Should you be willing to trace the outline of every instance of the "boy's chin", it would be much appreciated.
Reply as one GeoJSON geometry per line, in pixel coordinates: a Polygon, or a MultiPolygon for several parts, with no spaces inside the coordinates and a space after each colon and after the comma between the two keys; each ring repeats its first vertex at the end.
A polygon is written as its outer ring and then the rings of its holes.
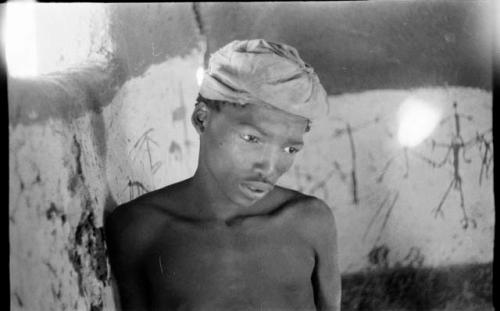
{"type": "Polygon", "coordinates": [[[257,198],[257,200],[253,200],[239,197],[232,200],[232,202],[239,208],[246,208],[250,207],[259,201],[257,198]]]}
{"type": "Polygon", "coordinates": [[[250,207],[254,205],[266,197],[267,193],[260,196],[249,196],[245,194],[240,194],[236,197],[234,198],[233,202],[237,204],[239,207],[246,208],[250,207]]]}
{"type": "Polygon", "coordinates": [[[236,206],[236,208],[246,208],[250,207],[260,200],[256,199],[248,198],[248,197],[244,195],[239,191],[232,191],[230,195],[228,195],[228,200],[236,206]]]}

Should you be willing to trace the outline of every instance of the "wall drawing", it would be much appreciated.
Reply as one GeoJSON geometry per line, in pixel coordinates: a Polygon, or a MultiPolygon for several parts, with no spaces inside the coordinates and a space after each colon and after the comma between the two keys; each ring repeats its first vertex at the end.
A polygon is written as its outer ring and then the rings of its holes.
{"type": "Polygon", "coordinates": [[[393,265],[412,262],[431,265],[441,261],[440,257],[459,261],[478,253],[491,255],[492,238],[479,238],[485,234],[492,237],[493,229],[492,219],[484,216],[493,210],[492,186],[493,146],[491,128],[491,94],[477,90],[462,88],[436,88],[407,91],[377,91],[331,97],[330,115],[323,121],[313,121],[312,130],[305,137],[306,147],[297,157],[290,171],[280,179],[280,184],[320,197],[331,206],[339,222],[341,268],[348,271],[370,266],[370,252],[384,245],[390,249],[387,260],[393,265]],[[420,145],[405,148],[398,140],[398,107],[410,96],[420,97],[438,106],[442,113],[434,130],[420,145]],[[436,214],[436,208],[440,206],[440,212],[436,214]],[[437,217],[444,213],[447,217],[437,217]],[[360,243],[348,242],[355,240],[360,243]]]}
{"type": "MultiPolygon", "coordinates": [[[[377,116],[372,120],[364,122],[358,125],[353,127],[349,122],[342,120],[345,125],[344,127],[335,129],[332,138],[334,139],[341,136],[346,135],[349,141],[349,145],[351,157],[351,165],[350,176],[352,196],[352,201],[356,206],[359,202],[358,187],[358,183],[356,157],[356,146],[354,140],[354,132],[365,128],[380,121],[380,117],[377,116]]],[[[337,162],[334,162],[334,167],[340,172],[342,172],[337,162]]],[[[346,175],[342,173],[343,177],[346,175]]]]}
{"type": "Polygon", "coordinates": [[[486,130],[481,133],[476,132],[476,136],[464,141],[461,130],[461,120],[472,122],[475,118],[471,115],[466,115],[458,112],[458,106],[457,102],[453,102],[453,114],[446,117],[440,122],[440,127],[452,121],[454,130],[451,134],[450,143],[438,142],[432,138],[430,141],[433,148],[442,148],[446,150],[446,154],[442,160],[437,162],[425,156],[419,155],[419,157],[434,168],[441,168],[447,164],[453,169],[453,175],[449,184],[444,192],[442,198],[437,206],[433,211],[436,217],[439,216],[444,217],[443,206],[449,194],[452,189],[456,191],[460,198],[460,207],[462,214],[461,225],[465,230],[471,225],[475,228],[477,225],[475,220],[470,218],[466,210],[465,201],[465,197],[462,185],[463,181],[461,174],[461,160],[465,164],[471,163],[471,159],[467,155],[467,151],[475,146],[479,151],[481,163],[481,168],[479,174],[479,184],[480,186],[484,175],[487,179],[489,175],[493,158],[492,145],[493,144],[491,135],[492,128],[486,130]]]}
{"type": "Polygon", "coordinates": [[[133,161],[137,161],[139,157],[140,158],[144,157],[144,155],[147,155],[146,159],[150,173],[154,175],[162,165],[162,161],[154,161],[153,159],[152,150],[153,146],[159,147],[159,145],[151,136],[151,134],[154,130],[154,128],[150,128],[144,132],[135,143],[132,150],[130,151],[130,155],[133,161]]]}
{"type": "Polygon", "coordinates": [[[114,180],[111,184],[114,197],[118,203],[123,203],[139,196],[147,192],[152,191],[189,177],[195,162],[196,132],[192,128],[189,120],[191,111],[187,103],[195,101],[198,88],[196,84],[196,72],[199,55],[192,55],[183,57],[172,58],[165,62],[151,66],[142,76],[131,79],[124,85],[110,106],[105,108],[104,115],[109,125],[108,140],[113,143],[109,146],[107,174],[109,179],[114,180]]]}

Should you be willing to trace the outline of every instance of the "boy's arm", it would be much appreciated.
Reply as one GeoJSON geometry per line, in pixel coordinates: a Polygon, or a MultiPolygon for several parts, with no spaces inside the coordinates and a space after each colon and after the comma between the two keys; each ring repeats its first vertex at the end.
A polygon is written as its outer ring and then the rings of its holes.
{"type": "Polygon", "coordinates": [[[317,199],[314,201],[315,209],[314,225],[315,231],[314,238],[315,252],[316,250],[315,266],[312,278],[316,305],[318,310],[330,310],[339,311],[341,306],[341,278],[338,263],[337,240],[337,233],[334,215],[331,210],[323,201],[317,199]]]}
{"type": "Polygon", "coordinates": [[[105,233],[111,270],[117,285],[121,310],[132,310],[137,311],[149,309],[146,287],[145,271],[143,271],[142,258],[148,246],[148,234],[143,229],[142,219],[128,206],[119,207],[106,219],[105,226],[105,233]]]}

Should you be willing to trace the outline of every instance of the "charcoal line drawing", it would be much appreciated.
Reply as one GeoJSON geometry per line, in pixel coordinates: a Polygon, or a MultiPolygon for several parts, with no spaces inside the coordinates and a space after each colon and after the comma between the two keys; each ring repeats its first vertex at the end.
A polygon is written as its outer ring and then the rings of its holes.
{"type": "Polygon", "coordinates": [[[480,185],[484,174],[488,175],[490,170],[493,157],[492,146],[492,139],[490,135],[493,129],[489,129],[481,133],[476,132],[476,136],[466,141],[462,135],[462,125],[461,121],[465,120],[470,122],[474,120],[473,116],[463,114],[458,111],[458,105],[455,100],[453,103],[453,114],[443,119],[439,125],[442,126],[448,122],[452,121],[454,131],[449,142],[445,143],[431,139],[432,149],[438,148],[442,148],[446,149],[446,153],[443,159],[437,162],[421,154],[415,153],[418,157],[434,168],[442,168],[447,164],[451,165],[453,171],[453,175],[437,207],[433,209],[434,216],[444,217],[443,207],[452,189],[459,194],[460,202],[460,208],[462,213],[462,217],[460,221],[463,229],[467,229],[470,226],[477,228],[476,221],[468,215],[465,205],[465,197],[463,189],[463,181],[461,173],[461,159],[466,164],[471,163],[472,159],[467,156],[466,152],[471,148],[477,146],[480,153],[481,161],[481,168],[479,178],[480,185]]]}
{"type": "Polygon", "coordinates": [[[132,157],[133,161],[136,161],[138,156],[142,156],[144,151],[146,152],[150,171],[153,175],[156,174],[159,169],[162,165],[162,161],[153,161],[152,154],[152,144],[158,147],[160,146],[155,140],[151,138],[151,134],[154,130],[154,128],[150,128],[144,132],[135,143],[130,153],[134,152],[134,156],[132,157]]]}
{"type": "Polygon", "coordinates": [[[479,185],[486,178],[488,178],[492,169],[493,157],[492,129],[491,128],[481,133],[477,132],[474,138],[467,140],[463,138],[462,132],[463,120],[470,122],[474,120],[473,116],[464,114],[459,112],[456,100],[452,103],[453,113],[439,121],[438,128],[452,121],[453,130],[449,142],[439,142],[430,137],[424,140],[424,143],[431,144],[432,152],[437,148],[442,148],[446,150],[444,158],[440,161],[436,161],[414,150],[404,147],[401,152],[391,157],[385,164],[375,182],[381,183],[397,157],[404,156],[406,170],[403,177],[408,179],[409,173],[409,155],[423,161],[435,169],[451,167],[453,172],[452,177],[439,202],[432,212],[435,217],[444,217],[443,207],[452,189],[458,193],[460,201],[459,207],[462,213],[462,217],[460,221],[463,229],[468,229],[471,225],[473,228],[477,227],[476,221],[468,215],[465,204],[465,195],[463,189],[463,181],[461,173],[461,163],[469,164],[472,160],[467,156],[467,151],[473,147],[477,147],[481,162],[481,167],[479,177],[479,185]]]}
{"type": "Polygon", "coordinates": [[[128,188],[129,192],[129,200],[132,200],[143,194],[144,194],[150,191],[142,182],[130,179],[130,177],[129,176],[127,184],[123,191],[127,190],[128,188]]]}
{"type": "Polygon", "coordinates": [[[380,119],[378,116],[371,120],[367,121],[354,127],[348,122],[342,120],[344,126],[340,128],[335,129],[333,136],[333,138],[336,138],[346,134],[348,138],[349,142],[350,149],[351,155],[351,166],[350,177],[351,181],[352,201],[353,204],[358,205],[359,203],[358,183],[357,170],[357,162],[356,147],[354,137],[354,132],[367,127],[380,121],[380,119]]]}
{"type": "Polygon", "coordinates": [[[370,221],[367,227],[363,236],[363,241],[365,240],[371,228],[375,221],[379,216],[379,215],[384,208],[386,208],[385,215],[383,216],[383,220],[376,239],[374,244],[377,245],[381,238],[382,233],[386,226],[392,212],[399,198],[399,191],[397,190],[395,191],[388,191],[385,196],[383,200],[379,205],[375,214],[370,221]]]}

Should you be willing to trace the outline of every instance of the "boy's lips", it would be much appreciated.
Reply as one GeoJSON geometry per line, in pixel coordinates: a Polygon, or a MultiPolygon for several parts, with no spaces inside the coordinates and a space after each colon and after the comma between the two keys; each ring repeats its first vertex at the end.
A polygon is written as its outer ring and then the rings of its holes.
{"type": "Polygon", "coordinates": [[[242,184],[256,190],[259,190],[263,192],[267,192],[271,190],[274,186],[270,184],[265,182],[255,181],[246,181],[242,183],[242,184]]]}
{"type": "Polygon", "coordinates": [[[261,197],[273,189],[274,186],[268,183],[253,181],[246,181],[241,183],[241,186],[248,191],[250,195],[254,197],[261,197]]]}

